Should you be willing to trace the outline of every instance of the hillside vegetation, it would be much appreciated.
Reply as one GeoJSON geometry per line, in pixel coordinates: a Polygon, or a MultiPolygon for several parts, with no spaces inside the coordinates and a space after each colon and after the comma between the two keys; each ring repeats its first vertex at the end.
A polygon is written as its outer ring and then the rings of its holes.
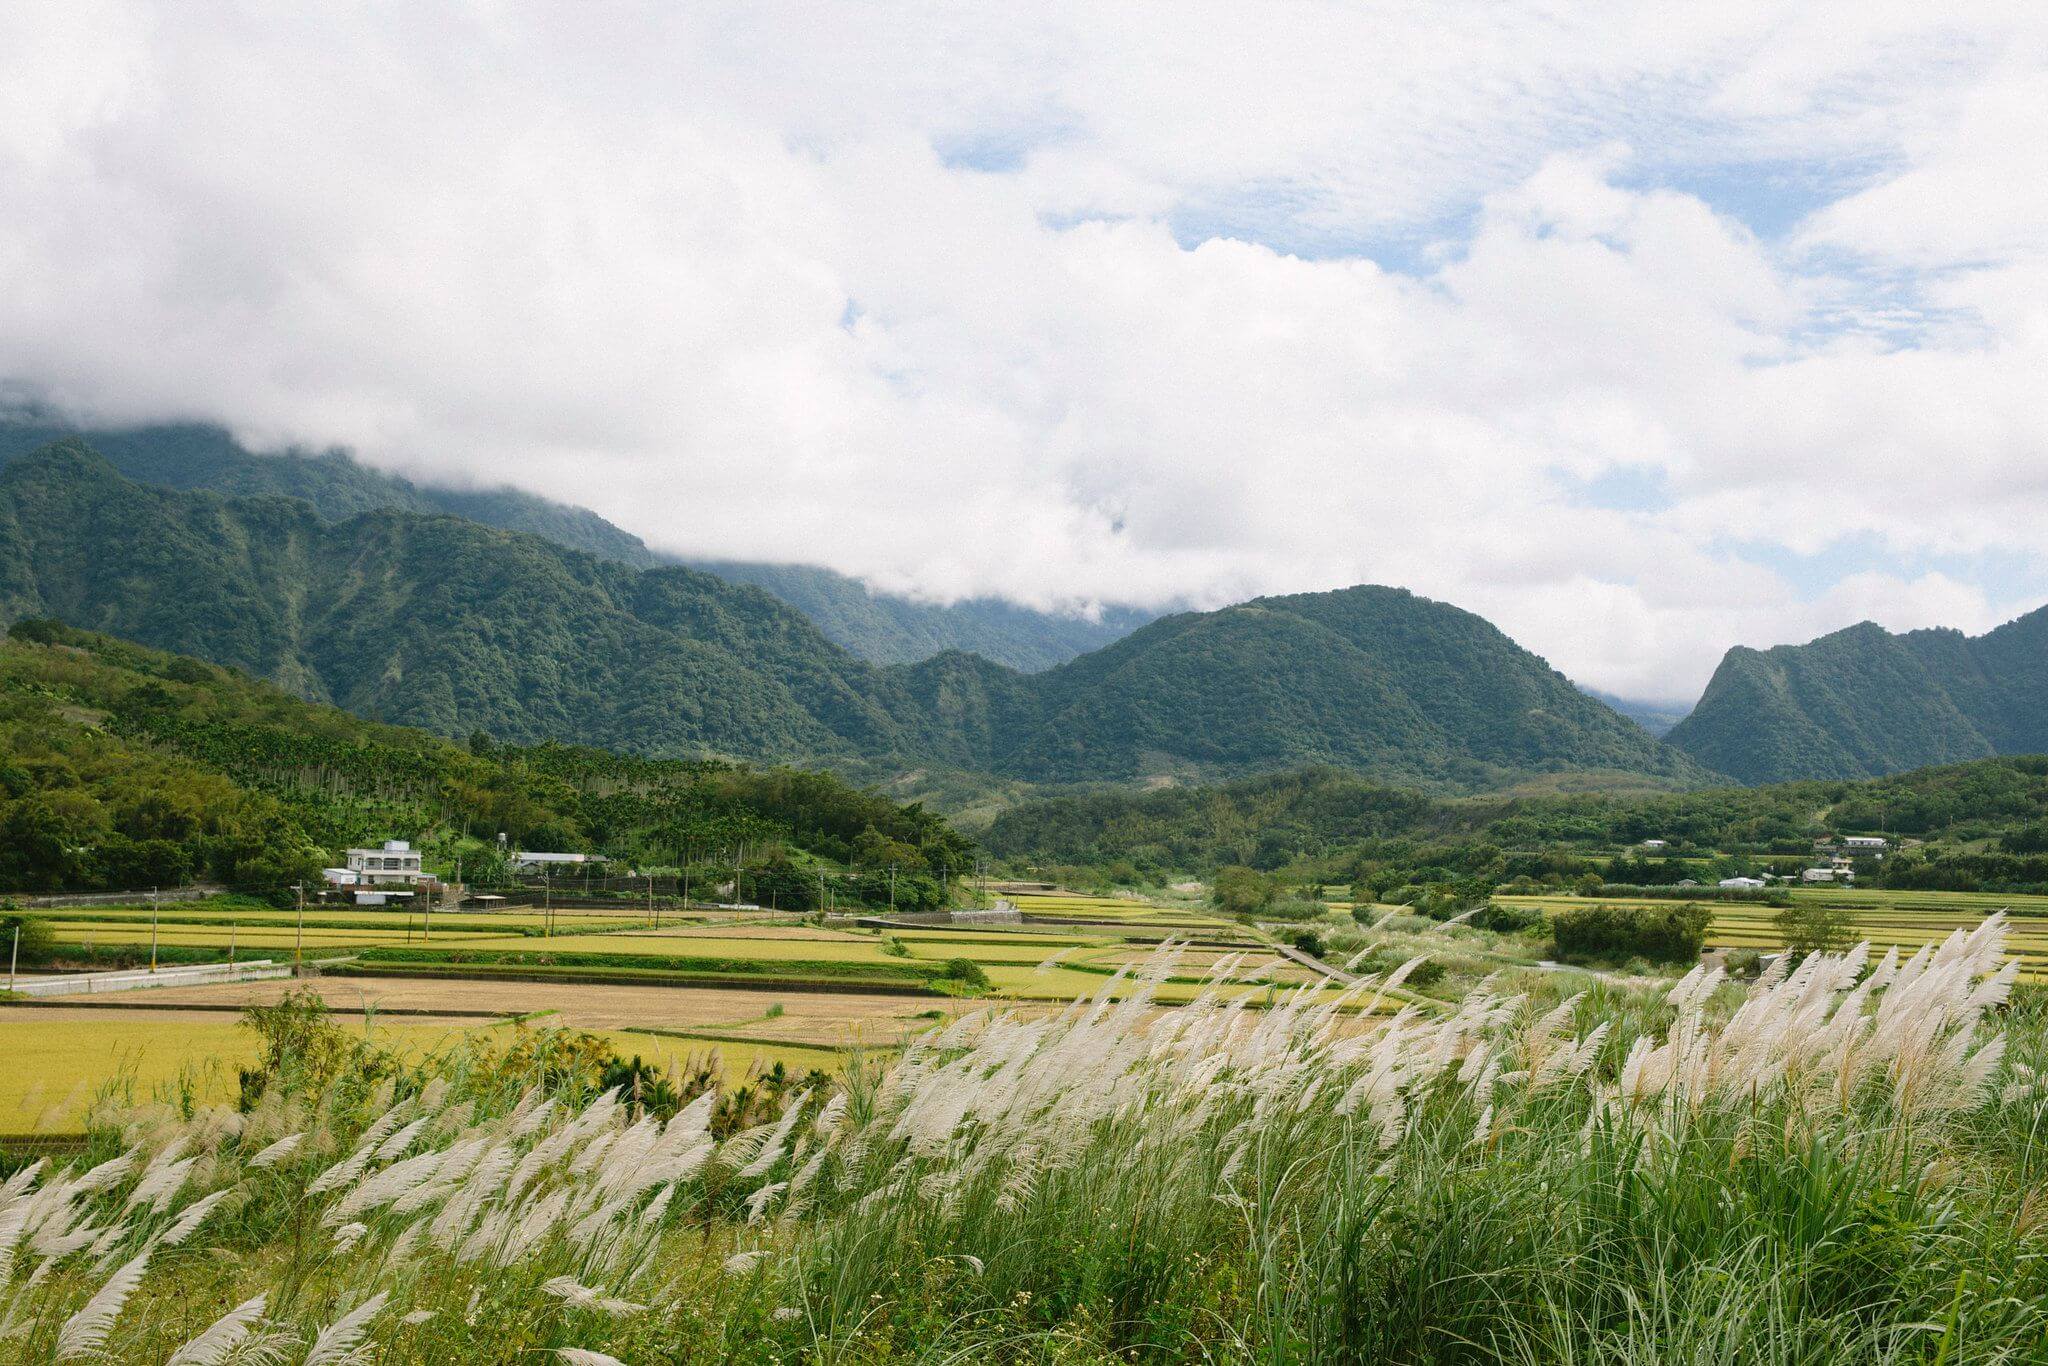
{"type": "Polygon", "coordinates": [[[2048,752],[2048,607],[1975,638],[1943,628],[1894,634],[1868,622],[1798,646],[1729,650],[1694,711],[1670,731],[1667,739],[1708,766],[1748,782],[1865,777],[1986,756],[2048,752]]]}
{"type": "Polygon", "coordinates": [[[770,865],[817,857],[840,863],[896,863],[908,877],[967,867],[971,845],[935,815],[850,788],[829,775],[701,761],[657,760],[570,746],[513,747],[479,735],[466,745],[309,703],[234,671],[46,622],[28,621],[0,646],[0,892],[172,886],[202,876],[263,893],[317,876],[346,847],[397,836],[421,842],[434,854],[469,853],[471,875],[482,874],[499,831],[517,847],[583,850],[663,866],[748,844],[751,860],[770,865]]]}
{"type": "MultiPolygon", "coordinates": [[[[276,494],[306,499],[329,521],[338,521],[380,509],[458,516],[492,527],[538,535],[563,546],[644,569],[677,562],[592,512],[507,488],[458,489],[422,484],[360,464],[344,451],[252,453],[221,428],[198,424],[163,424],[82,432],[45,417],[0,414],[0,464],[57,440],[84,438],[131,480],[165,487],[240,495],[276,494]]],[[[702,560],[689,566],[734,582],[756,585],[801,611],[835,644],[873,663],[910,663],[953,649],[972,651],[996,662],[1027,671],[1049,667],[1124,635],[1154,614],[1115,608],[1094,619],[1034,611],[992,598],[941,605],[873,592],[856,579],[822,568],[793,564],[702,560]]]]}
{"type": "Polygon", "coordinates": [[[675,565],[644,570],[454,517],[379,510],[331,523],[300,499],[171,491],[130,482],[81,443],[59,442],[0,471],[0,619],[44,616],[233,666],[315,700],[456,737],[479,727],[516,743],[568,740],[660,756],[932,765],[1046,782],[1117,781],[1158,775],[1221,776],[1299,763],[1326,763],[1441,790],[1472,790],[1547,772],[1631,775],[1678,787],[1705,782],[1707,771],[1591,698],[1477,616],[1397,590],[1373,587],[1269,599],[1161,620],[1104,649],[1040,674],[1022,674],[961,651],[881,669],[834,646],[805,617],[764,592],[675,565]]]}
{"type": "Polygon", "coordinates": [[[1773,855],[1805,863],[1817,838],[1877,832],[1929,841],[1927,849],[1899,852],[1864,874],[1887,887],[2022,891],[2048,887],[2048,757],[2015,755],[1854,782],[1806,782],[1665,794],[1442,798],[1388,786],[1328,768],[1256,776],[1213,786],[1055,797],[1021,803],[997,816],[981,837],[991,853],[1030,863],[1127,867],[1156,874],[1240,864],[1260,869],[1319,868],[1341,880],[1363,863],[1377,877],[1382,866],[1449,869],[1442,876],[1596,875],[1596,882],[1666,882],[1751,871],[1773,855]],[[1665,840],[1673,854],[1714,854],[1726,863],[1695,864],[1681,859],[1613,854],[1652,838],[1665,840]]]}

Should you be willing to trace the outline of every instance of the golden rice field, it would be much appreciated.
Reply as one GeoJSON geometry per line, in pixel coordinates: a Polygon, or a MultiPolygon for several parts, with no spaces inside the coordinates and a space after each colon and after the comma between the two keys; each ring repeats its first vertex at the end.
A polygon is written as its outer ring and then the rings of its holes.
{"type": "MultiPolygon", "coordinates": [[[[257,1038],[231,1014],[104,1010],[7,1009],[0,1010],[0,1135],[75,1132],[93,1099],[111,1086],[137,1102],[180,1094],[205,1105],[233,1099],[239,1068],[255,1063],[259,1053],[257,1038]]],[[[797,1071],[836,1069],[844,1056],[835,1050],[784,1043],[705,1038],[627,1029],[586,1030],[607,1039],[622,1056],[637,1055],[657,1067],[687,1069],[692,1060],[715,1052],[728,1078],[741,1078],[751,1066],[780,1064],[797,1071]]],[[[472,1034],[512,1028],[504,1024],[378,1021],[359,1025],[377,1041],[414,1061],[472,1034]]]]}
{"type": "MultiPolygon", "coordinates": [[[[1853,935],[1879,949],[1896,947],[1906,954],[1942,941],[1957,930],[1972,928],[1984,921],[1984,914],[1873,907],[1852,911],[1853,935]]],[[[1716,906],[1707,937],[1711,947],[1772,949],[1783,945],[1772,919],[1777,911],[1748,905],[1738,907],[1716,906]]],[[[2022,980],[2048,983],[2048,922],[2015,917],[2007,934],[2007,954],[2020,962],[2022,980]]]]}

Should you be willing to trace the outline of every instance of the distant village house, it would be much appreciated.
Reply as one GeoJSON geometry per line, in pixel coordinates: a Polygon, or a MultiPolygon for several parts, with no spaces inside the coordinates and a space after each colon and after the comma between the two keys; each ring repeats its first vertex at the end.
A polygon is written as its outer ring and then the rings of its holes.
{"type": "Polygon", "coordinates": [[[331,887],[347,891],[357,905],[383,905],[391,897],[409,898],[424,883],[431,885],[436,881],[422,870],[422,855],[405,840],[387,840],[378,848],[350,848],[345,855],[345,866],[323,869],[323,879],[331,887]]]}
{"type": "Polygon", "coordinates": [[[575,853],[521,851],[510,855],[509,864],[513,871],[523,873],[546,871],[555,871],[565,868],[577,868],[596,861],[590,855],[575,853]]]}

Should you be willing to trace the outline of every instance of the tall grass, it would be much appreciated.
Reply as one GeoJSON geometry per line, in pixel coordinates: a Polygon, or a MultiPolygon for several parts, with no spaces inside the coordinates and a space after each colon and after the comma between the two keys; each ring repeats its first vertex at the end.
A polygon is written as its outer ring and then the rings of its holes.
{"type": "Polygon", "coordinates": [[[133,1111],[95,1132],[94,1150],[66,1168],[26,1167],[0,1187],[0,1356],[19,1361],[515,1361],[543,1352],[584,1361],[1631,1361],[2048,1361],[2048,1103],[2041,1008],[2012,1002],[1996,920],[1911,956],[1815,955],[1742,991],[1699,971],[1653,1002],[1582,998],[1535,1002],[1484,982],[1450,1010],[1361,1015],[1392,980],[1250,1010],[1241,996],[1159,1011],[1146,996],[1175,973],[1172,950],[1060,1014],[967,1016],[904,1053],[763,1109],[708,1091],[686,1100],[656,1086],[593,1092],[587,1075],[539,1063],[524,1073],[459,1054],[424,1067],[296,1075],[290,1054],[241,1111],[133,1111]]]}

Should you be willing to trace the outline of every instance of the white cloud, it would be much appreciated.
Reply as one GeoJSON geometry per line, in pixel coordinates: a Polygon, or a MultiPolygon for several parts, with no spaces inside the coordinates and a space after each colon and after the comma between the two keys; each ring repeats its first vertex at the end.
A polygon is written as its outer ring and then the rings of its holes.
{"type": "Polygon", "coordinates": [[[1728,644],[1798,640],[1867,615],[1891,625],[1988,625],[2022,607],[2048,558],[2048,215],[2032,165],[2048,67],[2038,6],[1742,3],[1699,7],[1320,4],[1030,7],[545,5],[536,0],[335,9],[29,0],[0,16],[0,373],[103,418],[218,417],[257,441],[352,444],[369,460],[440,480],[505,481],[590,506],[660,545],[696,554],[813,560],[935,598],[994,592],[1044,606],[1228,599],[1376,579],[1482,611],[1577,678],[1618,691],[1689,696],[1728,644]],[[1730,541],[1824,559],[1846,540],[1891,557],[1797,583],[1730,541]],[[1617,469],[1645,476],[1658,495],[1628,507],[1591,506],[1583,490],[1617,469]]]}

